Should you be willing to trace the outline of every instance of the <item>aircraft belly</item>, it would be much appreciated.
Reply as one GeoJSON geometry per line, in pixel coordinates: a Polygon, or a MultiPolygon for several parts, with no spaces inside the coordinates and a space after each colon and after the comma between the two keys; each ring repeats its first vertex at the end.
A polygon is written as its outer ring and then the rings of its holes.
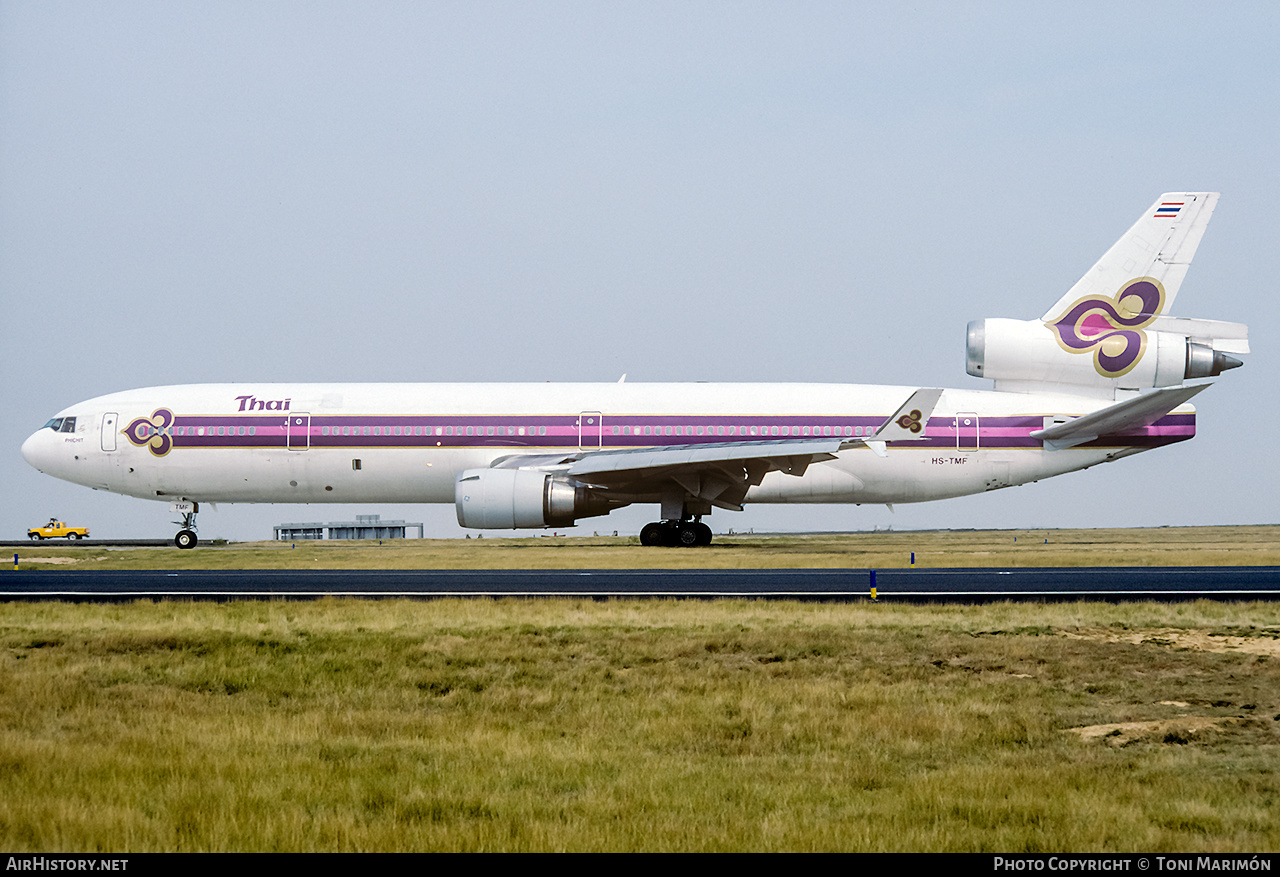
{"type": "Polygon", "coordinates": [[[884,459],[863,450],[843,452],[837,460],[811,465],[804,476],[797,477],[774,471],[766,475],[762,483],[748,492],[747,503],[908,503],[953,498],[1026,483],[1106,462],[1115,454],[1104,449],[1076,449],[1065,451],[1048,451],[1032,448],[1016,450],[973,451],[969,452],[902,449],[892,449],[884,459]]]}

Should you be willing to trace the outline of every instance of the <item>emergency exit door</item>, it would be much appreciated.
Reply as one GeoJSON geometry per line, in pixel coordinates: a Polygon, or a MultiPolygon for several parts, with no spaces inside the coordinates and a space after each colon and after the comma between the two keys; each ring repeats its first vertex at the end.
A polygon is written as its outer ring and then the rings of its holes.
{"type": "Polygon", "coordinates": [[[310,434],[310,413],[295,413],[289,415],[286,422],[286,445],[289,450],[304,451],[309,448],[310,434]]]}

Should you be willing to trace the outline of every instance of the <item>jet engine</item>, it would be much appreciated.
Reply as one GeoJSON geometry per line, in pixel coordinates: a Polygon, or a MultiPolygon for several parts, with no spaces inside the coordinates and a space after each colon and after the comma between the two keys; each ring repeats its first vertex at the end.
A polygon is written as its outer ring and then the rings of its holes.
{"type": "Polygon", "coordinates": [[[479,529],[515,529],[572,526],[577,518],[603,515],[627,503],[606,498],[590,486],[565,477],[542,471],[522,469],[471,469],[463,472],[455,484],[455,503],[458,522],[463,527],[479,529]]]}
{"type": "Polygon", "coordinates": [[[1084,337],[1061,335],[1044,322],[994,318],[969,322],[967,336],[967,373],[996,380],[996,389],[1040,391],[1053,384],[1126,389],[1177,386],[1187,379],[1213,377],[1243,364],[1230,353],[1248,353],[1247,330],[1241,323],[1159,317],[1145,330],[1117,330],[1084,337]]]}

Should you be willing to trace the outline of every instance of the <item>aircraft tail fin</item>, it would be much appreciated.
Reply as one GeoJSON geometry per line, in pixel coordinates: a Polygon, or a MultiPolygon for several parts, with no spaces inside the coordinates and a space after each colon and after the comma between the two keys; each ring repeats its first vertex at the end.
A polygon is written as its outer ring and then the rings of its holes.
{"type": "Polygon", "coordinates": [[[1159,303],[1143,301],[1144,306],[1157,305],[1156,314],[1168,314],[1218,201],[1219,193],[1210,192],[1194,193],[1164,193],[1078,282],[1042,316],[1042,321],[1054,322],[1076,303],[1087,298],[1110,299],[1136,278],[1152,279],[1164,289],[1159,303]]]}

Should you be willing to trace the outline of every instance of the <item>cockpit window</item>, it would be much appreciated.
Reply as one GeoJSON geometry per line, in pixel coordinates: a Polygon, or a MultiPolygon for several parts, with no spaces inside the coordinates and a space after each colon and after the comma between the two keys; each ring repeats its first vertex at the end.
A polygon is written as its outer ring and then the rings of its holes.
{"type": "Polygon", "coordinates": [[[53,418],[43,426],[53,429],[56,433],[59,430],[63,422],[63,418],[53,418]]]}
{"type": "Polygon", "coordinates": [[[67,417],[62,419],[62,423],[59,431],[63,433],[75,433],[76,419],[75,417],[67,417]]]}

